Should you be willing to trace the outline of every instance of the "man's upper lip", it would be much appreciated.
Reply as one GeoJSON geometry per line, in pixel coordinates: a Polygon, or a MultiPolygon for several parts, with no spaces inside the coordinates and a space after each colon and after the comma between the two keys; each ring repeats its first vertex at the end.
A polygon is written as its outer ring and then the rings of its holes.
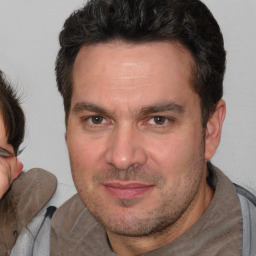
{"type": "Polygon", "coordinates": [[[133,188],[137,188],[150,187],[154,185],[150,184],[149,184],[137,182],[106,182],[102,185],[116,188],[130,189],[133,188]]]}

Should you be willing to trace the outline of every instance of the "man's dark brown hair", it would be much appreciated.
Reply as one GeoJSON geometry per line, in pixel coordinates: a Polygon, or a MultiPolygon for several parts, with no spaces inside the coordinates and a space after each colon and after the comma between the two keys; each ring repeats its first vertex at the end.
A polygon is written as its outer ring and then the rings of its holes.
{"type": "Polygon", "coordinates": [[[98,43],[110,42],[114,40],[122,40],[126,42],[138,44],[146,42],[168,41],[173,42],[177,41],[188,49],[194,60],[194,67],[192,67],[192,78],[191,85],[201,100],[202,125],[205,127],[209,118],[214,111],[217,103],[222,98],[223,92],[223,79],[225,70],[226,54],[224,48],[223,38],[219,26],[208,8],[200,0],[90,0],[83,8],[73,13],[66,21],[59,37],[61,47],[58,54],[56,62],[56,72],[58,88],[63,97],[65,110],[67,119],[70,109],[70,105],[72,93],[72,74],[74,62],[77,55],[82,46],[87,45],[92,45],[98,43]]]}

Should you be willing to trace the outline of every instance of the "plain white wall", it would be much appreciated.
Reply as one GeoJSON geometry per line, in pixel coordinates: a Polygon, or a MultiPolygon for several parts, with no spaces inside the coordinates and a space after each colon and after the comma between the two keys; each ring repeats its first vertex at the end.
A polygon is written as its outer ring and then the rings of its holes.
{"type": "MultiPolygon", "coordinates": [[[[64,123],[64,114],[61,98],[57,91],[54,70],[54,63],[58,48],[58,35],[65,20],[72,11],[82,6],[85,1],[80,0],[0,0],[0,67],[8,76],[13,84],[16,84],[23,97],[23,106],[27,120],[27,133],[25,143],[26,148],[20,157],[24,164],[25,169],[36,167],[44,168],[56,174],[60,182],[69,185],[73,184],[71,176],[67,152],[64,139],[65,128],[64,123]]],[[[204,0],[220,24],[224,36],[227,53],[227,70],[224,83],[224,98],[227,103],[227,114],[220,147],[212,162],[218,166],[234,181],[247,187],[256,193],[256,173],[254,165],[254,158],[256,158],[256,83],[256,0],[204,0]]]]}

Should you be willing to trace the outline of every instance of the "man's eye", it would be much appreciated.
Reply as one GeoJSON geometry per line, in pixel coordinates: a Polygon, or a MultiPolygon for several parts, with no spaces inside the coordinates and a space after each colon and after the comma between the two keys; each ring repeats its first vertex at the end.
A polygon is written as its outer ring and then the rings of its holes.
{"type": "Polygon", "coordinates": [[[160,126],[165,124],[169,121],[168,118],[161,116],[156,116],[154,117],[153,117],[149,120],[149,124],[155,125],[155,124],[160,126]]]}
{"type": "Polygon", "coordinates": [[[101,116],[90,116],[92,117],[88,118],[88,120],[90,123],[98,125],[98,124],[102,124],[106,122],[105,118],[101,116]]]}

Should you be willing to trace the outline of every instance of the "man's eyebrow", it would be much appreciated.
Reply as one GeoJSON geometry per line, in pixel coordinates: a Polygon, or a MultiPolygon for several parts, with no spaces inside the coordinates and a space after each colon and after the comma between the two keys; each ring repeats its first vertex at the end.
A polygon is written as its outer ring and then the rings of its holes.
{"type": "Polygon", "coordinates": [[[185,108],[184,107],[173,102],[168,102],[166,103],[162,103],[150,106],[143,107],[140,111],[141,116],[142,115],[146,115],[156,113],[169,111],[174,112],[178,114],[182,114],[185,110],[185,108]]]}
{"type": "MultiPolygon", "coordinates": [[[[173,102],[168,102],[166,103],[161,103],[142,107],[138,112],[136,111],[139,115],[146,115],[156,113],[169,111],[181,114],[185,111],[184,107],[173,102]]],[[[108,115],[110,114],[108,110],[98,105],[96,105],[92,103],[85,102],[76,103],[72,110],[72,112],[77,113],[84,111],[88,111],[97,113],[103,115],[108,115]]]]}
{"type": "Polygon", "coordinates": [[[108,111],[102,107],[99,106],[91,103],[83,102],[82,102],[75,104],[75,105],[72,110],[72,112],[77,113],[84,111],[88,111],[97,113],[105,115],[109,112],[108,111]]]}

